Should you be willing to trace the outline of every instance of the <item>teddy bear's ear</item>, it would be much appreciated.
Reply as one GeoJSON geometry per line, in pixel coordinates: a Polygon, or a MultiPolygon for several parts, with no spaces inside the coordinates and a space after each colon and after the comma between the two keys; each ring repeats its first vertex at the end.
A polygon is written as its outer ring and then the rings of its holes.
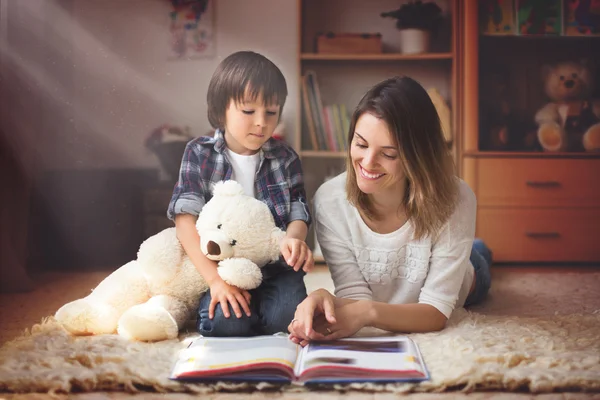
{"type": "Polygon", "coordinates": [[[225,181],[220,181],[215,184],[213,188],[213,196],[233,196],[244,195],[244,191],[242,186],[237,182],[233,180],[229,180],[225,181]]]}

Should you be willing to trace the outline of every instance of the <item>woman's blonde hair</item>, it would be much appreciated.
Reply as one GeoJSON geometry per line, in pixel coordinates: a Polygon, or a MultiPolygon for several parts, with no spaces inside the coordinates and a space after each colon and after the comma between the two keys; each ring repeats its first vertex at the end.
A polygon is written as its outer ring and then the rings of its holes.
{"type": "Polygon", "coordinates": [[[372,87],[363,97],[353,113],[348,134],[347,173],[346,189],[348,201],[370,219],[378,220],[387,216],[377,215],[370,197],[359,189],[351,157],[351,149],[357,121],[363,113],[369,113],[385,122],[398,148],[400,160],[406,177],[406,188],[401,206],[414,227],[416,239],[436,234],[450,217],[456,206],[458,194],[458,180],[455,175],[454,161],[444,138],[438,114],[428,94],[420,84],[408,77],[395,77],[384,80],[372,87]]]}

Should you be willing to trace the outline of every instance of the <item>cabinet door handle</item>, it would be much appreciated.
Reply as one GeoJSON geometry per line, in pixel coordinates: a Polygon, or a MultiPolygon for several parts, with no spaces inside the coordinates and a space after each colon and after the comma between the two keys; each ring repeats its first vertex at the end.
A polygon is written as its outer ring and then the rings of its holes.
{"type": "Polygon", "coordinates": [[[541,188],[561,187],[561,184],[559,181],[526,181],[526,185],[530,187],[541,188]]]}
{"type": "Polygon", "coordinates": [[[552,232],[526,232],[525,235],[531,238],[540,239],[558,238],[560,237],[560,233],[558,232],[554,232],[550,231],[552,232]]]}

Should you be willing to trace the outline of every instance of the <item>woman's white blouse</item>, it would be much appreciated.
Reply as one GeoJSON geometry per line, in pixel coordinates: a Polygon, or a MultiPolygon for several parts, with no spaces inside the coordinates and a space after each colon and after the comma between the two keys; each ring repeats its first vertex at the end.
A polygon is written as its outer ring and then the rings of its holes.
{"type": "Polygon", "coordinates": [[[414,228],[410,221],[394,232],[387,234],[374,233],[364,222],[357,209],[348,202],[345,190],[346,172],[321,185],[314,198],[314,214],[317,237],[334,282],[336,296],[354,299],[365,299],[394,304],[422,303],[433,305],[448,318],[456,307],[462,307],[468,294],[472,282],[474,271],[469,259],[474,237],[476,214],[476,197],[464,181],[460,180],[459,199],[455,212],[436,237],[428,237],[418,240],[413,239],[414,228]]]}

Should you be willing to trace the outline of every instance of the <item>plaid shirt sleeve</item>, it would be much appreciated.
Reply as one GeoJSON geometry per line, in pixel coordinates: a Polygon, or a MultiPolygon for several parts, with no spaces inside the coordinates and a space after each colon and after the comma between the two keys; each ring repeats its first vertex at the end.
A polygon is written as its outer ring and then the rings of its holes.
{"type": "Polygon", "coordinates": [[[210,159],[203,159],[202,146],[199,145],[198,138],[188,143],[184,152],[181,164],[178,181],[174,188],[174,191],[168,207],[167,215],[169,219],[174,220],[177,214],[187,214],[198,215],[206,202],[207,187],[202,177],[202,168],[210,164],[210,159]]]}
{"type": "Polygon", "coordinates": [[[304,185],[304,178],[301,161],[297,154],[292,149],[293,157],[288,168],[288,182],[290,189],[290,212],[289,221],[300,220],[304,221],[309,227],[312,220],[306,196],[306,193],[304,185]]]}

